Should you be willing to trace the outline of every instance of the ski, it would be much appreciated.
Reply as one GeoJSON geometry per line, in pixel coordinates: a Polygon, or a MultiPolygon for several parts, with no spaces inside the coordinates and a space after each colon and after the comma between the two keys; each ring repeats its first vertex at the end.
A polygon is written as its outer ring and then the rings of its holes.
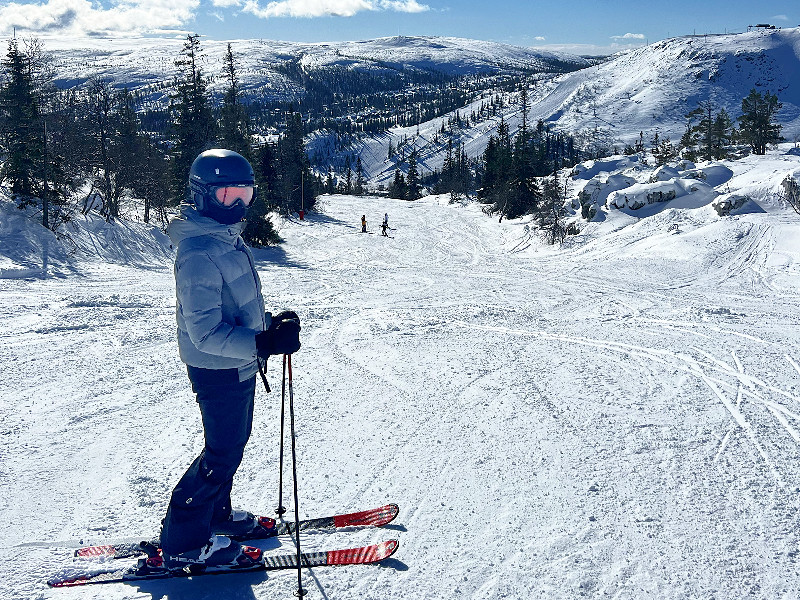
{"type": "MultiPolygon", "coordinates": [[[[398,504],[390,504],[369,510],[320,518],[306,519],[299,522],[300,531],[333,531],[344,528],[373,526],[380,527],[388,524],[395,519],[399,512],[398,504]]],[[[117,559],[125,558],[145,554],[139,542],[121,542],[113,544],[88,546],[77,549],[74,554],[77,558],[98,558],[111,557],[117,559]]],[[[262,531],[255,535],[245,538],[238,538],[234,536],[228,536],[237,541],[245,541],[249,539],[265,539],[271,537],[290,534],[294,532],[295,526],[294,522],[278,522],[274,519],[267,517],[259,517],[259,521],[262,526],[262,531]]],[[[159,547],[159,540],[155,539],[148,542],[154,546],[159,547]]]]}
{"type": "MultiPolygon", "coordinates": [[[[292,569],[298,566],[298,554],[288,554],[265,556],[257,548],[249,548],[251,552],[258,553],[259,559],[257,564],[244,567],[212,568],[198,568],[193,565],[180,570],[169,570],[163,567],[160,554],[146,559],[141,557],[136,565],[124,568],[66,569],[46,582],[52,587],[69,587],[90,584],[116,583],[141,580],[228,574],[232,573],[292,569]]],[[[337,550],[305,552],[301,554],[301,565],[306,567],[371,564],[385,560],[394,554],[400,544],[397,540],[392,539],[376,544],[356,548],[337,550]]]]}

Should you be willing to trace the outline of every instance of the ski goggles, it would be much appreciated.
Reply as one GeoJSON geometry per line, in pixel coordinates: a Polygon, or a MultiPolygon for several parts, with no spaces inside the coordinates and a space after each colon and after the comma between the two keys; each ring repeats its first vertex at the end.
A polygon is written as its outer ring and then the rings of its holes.
{"type": "Polygon", "coordinates": [[[256,191],[255,185],[242,184],[240,185],[230,185],[222,187],[212,187],[210,191],[213,198],[221,205],[225,207],[231,207],[240,200],[245,207],[249,207],[255,197],[256,191]]]}

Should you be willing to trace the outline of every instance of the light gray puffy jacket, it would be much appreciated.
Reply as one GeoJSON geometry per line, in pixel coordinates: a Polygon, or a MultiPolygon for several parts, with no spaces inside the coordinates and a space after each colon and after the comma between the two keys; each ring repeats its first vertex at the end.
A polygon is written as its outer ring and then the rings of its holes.
{"type": "Polygon", "coordinates": [[[177,250],[174,269],[176,283],[178,342],[181,360],[188,365],[210,369],[239,368],[241,380],[255,373],[255,359],[256,355],[255,334],[268,328],[260,280],[254,266],[252,254],[240,236],[245,224],[225,225],[199,214],[193,206],[183,206],[180,216],[170,221],[168,234],[177,250]]]}

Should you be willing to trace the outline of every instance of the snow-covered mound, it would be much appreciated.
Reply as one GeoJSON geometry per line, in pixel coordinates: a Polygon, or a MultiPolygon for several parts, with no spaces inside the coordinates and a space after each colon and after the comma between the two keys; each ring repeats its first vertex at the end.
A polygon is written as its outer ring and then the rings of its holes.
{"type": "Polygon", "coordinates": [[[82,259],[100,259],[105,262],[134,265],[159,265],[174,255],[168,237],[156,225],[124,220],[109,222],[94,211],[85,215],[76,210],[68,221],[60,223],[54,232],[41,225],[41,210],[31,205],[20,209],[17,202],[10,200],[5,192],[0,192],[0,278],[43,277],[54,275],[63,276],[75,269],[76,263],[82,259]]]}

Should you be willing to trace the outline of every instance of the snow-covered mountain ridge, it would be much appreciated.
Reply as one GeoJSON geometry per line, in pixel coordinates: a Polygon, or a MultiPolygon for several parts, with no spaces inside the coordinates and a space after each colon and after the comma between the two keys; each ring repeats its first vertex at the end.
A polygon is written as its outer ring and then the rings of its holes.
{"type": "MultiPolygon", "coordinates": [[[[265,40],[231,40],[244,93],[265,92],[274,96],[297,93],[300,89],[297,83],[275,68],[290,61],[296,61],[305,72],[338,67],[375,73],[405,71],[432,72],[452,76],[481,73],[562,72],[587,66],[590,62],[578,56],[537,50],[493,42],[447,37],[399,37],[359,41],[318,43],[305,43],[265,40]]],[[[78,85],[93,76],[107,78],[119,86],[127,85],[134,90],[170,81],[176,73],[174,64],[185,40],[158,38],[126,39],[73,39],[51,38],[44,40],[45,49],[53,51],[57,82],[64,87],[78,85]]],[[[229,42],[205,39],[201,41],[204,52],[206,74],[213,76],[222,72],[223,57],[229,42]]],[[[221,90],[224,84],[221,77],[216,77],[211,89],[221,90]]]]}
{"type": "Polygon", "coordinates": [[[702,101],[710,99],[720,108],[724,107],[733,118],[741,114],[741,100],[753,89],[775,93],[783,104],[777,120],[783,125],[783,135],[791,141],[800,135],[800,27],[780,30],[761,30],[738,34],[691,36],[668,39],[619,55],[604,63],[560,77],[540,92],[532,107],[533,118],[540,118],[568,131],[589,130],[596,126],[607,130],[611,139],[631,141],[642,131],[649,136],[657,132],[677,140],[685,129],[685,115],[702,101]]]}

